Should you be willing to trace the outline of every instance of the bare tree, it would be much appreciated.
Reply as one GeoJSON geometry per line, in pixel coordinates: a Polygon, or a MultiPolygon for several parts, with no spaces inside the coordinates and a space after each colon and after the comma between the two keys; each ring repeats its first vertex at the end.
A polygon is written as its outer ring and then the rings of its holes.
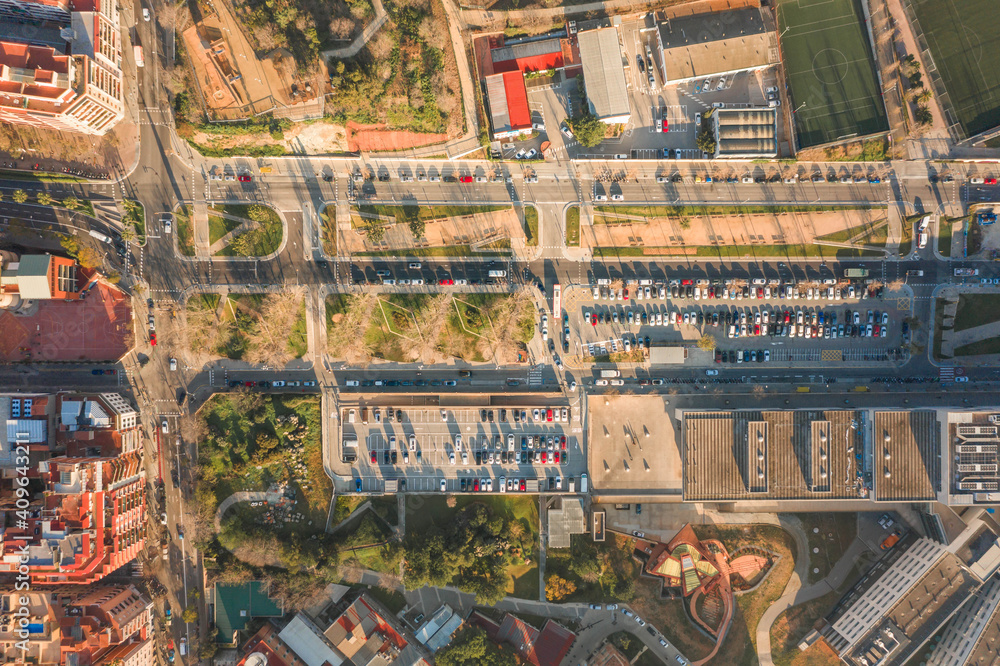
{"type": "Polygon", "coordinates": [[[265,297],[256,315],[256,335],[252,336],[247,350],[246,361],[256,364],[282,365],[291,359],[292,355],[288,349],[288,337],[301,312],[303,297],[286,294],[271,294],[265,297]]]}
{"type": "Polygon", "coordinates": [[[765,396],[767,392],[765,386],[761,384],[755,384],[752,389],[752,394],[754,398],[758,400],[762,400],[765,396]]]}
{"type": "Polygon", "coordinates": [[[888,283],[887,287],[889,291],[897,291],[902,289],[905,285],[905,281],[901,279],[897,279],[888,283]]]}

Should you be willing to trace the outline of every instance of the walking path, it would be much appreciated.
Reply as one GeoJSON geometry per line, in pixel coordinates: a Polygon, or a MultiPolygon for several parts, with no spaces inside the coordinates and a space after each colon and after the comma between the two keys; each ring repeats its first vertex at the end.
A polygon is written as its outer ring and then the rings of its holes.
{"type": "Polygon", "coordinates": [[[282,493],[270,493],[262,491],[251,492],[247,491],[234,493],[221,502],[215,514],[214,521],[216,532],[221,532],[221,518],[232,505],[239,502],[260,501],[266,501],[275,503],[281,499],[282,493]]]}
{"type": "Polygon", "coordinates": [[[373,20],[365,26],[361,34],[352,41],[348,46],[321,52],[324,62],[331,58],[342,59],[355,56],[363,47],[378,31],[386,21],[388,17],[381,0],[373,0],[373,4],[375,9],[375,16],[373,20]]]}
{"type": "Polygon", "coordinates": [[[855,538],[825,578],[804,588],[802,584],[807,578],[809,562],[808,539],[798,519],[790,516],[787,524],[783,515],[782,524],[795,540],[797,553],[795,569],[785,589],[785,593],[768,608],[761,618],[756,629],[756,640],[758,660],[761,666],[773,666],[770,636],[772,626],[780,615],[791,607],[813,600],[838,589],[851,573],[858,557],[869,548],[859,537],[855,538]]]}

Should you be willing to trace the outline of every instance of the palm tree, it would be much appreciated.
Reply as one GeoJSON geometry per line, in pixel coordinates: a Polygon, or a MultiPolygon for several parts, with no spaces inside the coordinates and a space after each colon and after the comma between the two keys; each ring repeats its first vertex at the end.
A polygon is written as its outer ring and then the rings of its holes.
{"type": "Polygon", "coordinates": [[[136,239],[137,234],[136,233],[134,225],[128,224],[123,227],[120,235],[122,239],[125,243],[129,243],[136,239]]]}

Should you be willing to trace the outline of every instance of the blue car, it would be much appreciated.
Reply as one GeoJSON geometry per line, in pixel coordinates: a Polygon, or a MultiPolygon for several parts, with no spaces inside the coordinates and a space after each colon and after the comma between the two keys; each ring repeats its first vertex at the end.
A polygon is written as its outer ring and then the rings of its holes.
{"type": "Polygon", "coordinates": [[[356,478],[355,481],[355,491],[359,493],[362,492],[362,479],[360,478],[356,478]]]}

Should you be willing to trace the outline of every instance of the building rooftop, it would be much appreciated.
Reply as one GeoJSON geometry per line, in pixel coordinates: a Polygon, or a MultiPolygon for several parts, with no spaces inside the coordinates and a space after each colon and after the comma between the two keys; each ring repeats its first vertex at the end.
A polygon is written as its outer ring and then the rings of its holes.
{"type": "Polygon", "coordinates": [[[850,410],[826,411],[782,411],[688,412],[684,414],[684,497],[686,501],[786,499],[858,499],[865,492],[859,482],[855,454],[862,447],[861,414],[850,410]]]}
{"type": "Polygon", "coordinates": [[[609,119],[613,120],[631,115],[618,32],[617,27],[604,27],[578,33],[578,40],[583,68],[584,80],[588,103],[594,116],[602,120],[609,119]]]}
{"type": "Polygon", "coordinates": [[[731,109],[719,109],[714,112],[717,123],[718,157],[773,155],[777,155],[777,114],[773,108],[744,110],[731,109]]]}
{"type": "Polygon", "coordinates": [[[494,135],[531,129],[531,115],[527,100],[527,94],[523,74],[519,71],[511,71],[486,77],[487,98],[494,135]]]}
{"type": "Polygon", "coordinates": [[[571,543],[571,535],[586,533],[587,528],[582,498],[576,497],[561,497],[559,508],[551,508],[547,511],[548,525],[548,547],[553,548],[569,548],[571,543]]]}
{"type": "Polygon", "coordinates": [[[875,499],[879,501],[919,501],[935,499],[940,488],[940,428],[935,411],[882,411],[874,413],[873,424],[874,429],[872,446],[875,499]]]}
{"type": "Polygon", "coordinates": [[[234,632],[243,630],[247,623],[255,617],[281,617],[284,613],[282,606],[268,596],[263,581],[251,581],[246,583],[236,584],[217,583],[214,590],[215,598],[215,623],[218,628],[218,641],[225,644],[231,643],[234,632]]]}
{"type": "Polygon", "coordinates": [[[945,627],[938,642],[934,646],[930,657],[926,660],[927,666],[951,666],[955,664],[987,664],[1000,661],[1000,617],[997,612],[1000,608],[1000,577],[993,576],[978,592],[967,600],[945,627]],[[982,651],[979,655],[973,654],[982,651]]]}
{"type": "Polygon", "coordinates": [[[755,68],[779,63],[774,25],[768,16],[756,6],[723,12],[691,15],[660,21],[657,33],[663,50],[668,82],[755,68]]]}

